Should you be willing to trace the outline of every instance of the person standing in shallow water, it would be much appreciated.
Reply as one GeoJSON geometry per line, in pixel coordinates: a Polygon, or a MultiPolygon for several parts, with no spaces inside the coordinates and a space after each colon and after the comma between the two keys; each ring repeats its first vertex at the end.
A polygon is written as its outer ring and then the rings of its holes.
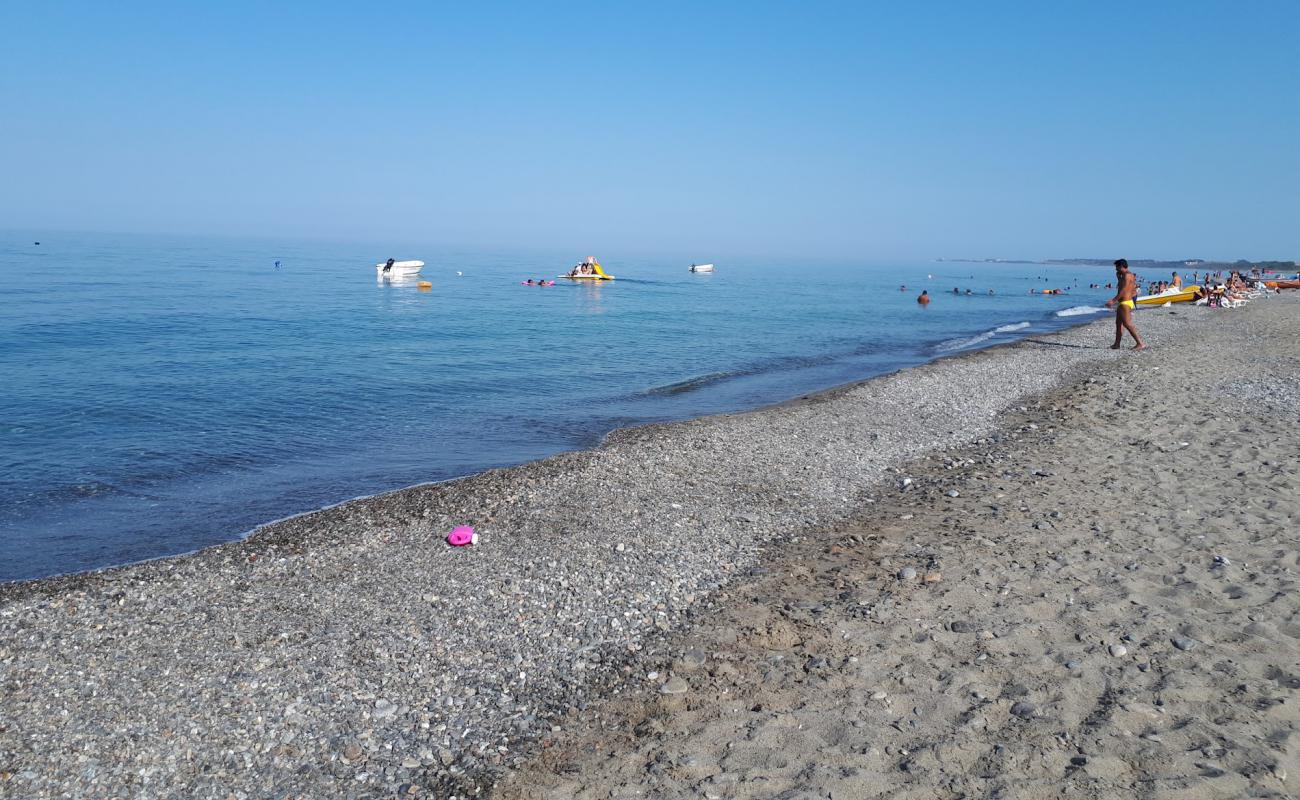
{"type": "Polygon", "coordinates": [[[918,305],[927,306],[930,302],[930,298],[927,290],[923,290],[917,298],[918,305]]]}
{"type": "Polygon", "coordinates": [[[1147,349],[1132,321],[1132,315],[1135,308],[1135,299],[1137,295],[1137,280],[1135,275],[1129,271],[1127,260],[1122,258],[1114,262],[1118,289],[1116,296],[1105,303],[1107,307],[1116,306],[1116,316],[1115,341],[1110,349],[1120,349],[1124,331],[1128,331],[1135,341],[1134,350],[1147,349]]]}

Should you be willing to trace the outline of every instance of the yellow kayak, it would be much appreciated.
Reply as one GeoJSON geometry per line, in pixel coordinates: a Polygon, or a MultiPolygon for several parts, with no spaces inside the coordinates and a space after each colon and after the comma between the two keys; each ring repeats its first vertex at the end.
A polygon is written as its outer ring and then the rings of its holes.
{"type": "Polygon", "coordinates": [[[1195,299],[1200,286],[1188,286],[1177,292],[1167,292],[1162,294],[1141,296],[1135,299],[1135,305],[1160,306],[1169,303],[1191,302],[1195,299]]]}

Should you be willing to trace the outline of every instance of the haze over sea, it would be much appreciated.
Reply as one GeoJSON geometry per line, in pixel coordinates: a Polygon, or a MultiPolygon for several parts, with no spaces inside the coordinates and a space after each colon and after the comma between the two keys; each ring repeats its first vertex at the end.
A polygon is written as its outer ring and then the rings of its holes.
{"type": "Polygon", "coordinates": [[[394,249],[375,244],[272,244],[265,241],[112,235],[9,233],[0,243],[0,370],[0,580],[20,580],[174,554],[236,538],[262,522],[414,483],[443,480],[593,444],[613,428],[756,407],[959,351],[1056,329],[1093,318],[1057,312],[1100,304],[1108,293],[1075,288],[1068,296],[1029,296],[1028,290],[1093,280],[1087,268],[978,264],[761,261],[701,253],[697,260],[718,262],[714,275],[689,274],[689,260],[620,258],[617,253],[596,253],[617,281],[537,288],[519,285],[524,278],[554,277],[589,252],[456,252],[433,246],[394,249]],[[373,264],[389,257],[422,259],[433,290],[377,281],[373,264]],[[914,298],[923,287],[936,296],[930,308],[918,308],[914,298]],[[953,286],[976,293],[954,297],[953,286]]]}

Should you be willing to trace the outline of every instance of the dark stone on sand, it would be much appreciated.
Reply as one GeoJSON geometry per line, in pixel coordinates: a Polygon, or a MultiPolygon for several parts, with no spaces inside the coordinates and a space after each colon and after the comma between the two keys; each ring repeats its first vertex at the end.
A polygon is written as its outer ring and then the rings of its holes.
{"type": "Polygon", "coordinates": [[[1026,701],[1019,701],[1011,706],[1010,713],[1023,719],[1028,719],[1036,716],[1037,710],[1035,705],[1026,701]]]}

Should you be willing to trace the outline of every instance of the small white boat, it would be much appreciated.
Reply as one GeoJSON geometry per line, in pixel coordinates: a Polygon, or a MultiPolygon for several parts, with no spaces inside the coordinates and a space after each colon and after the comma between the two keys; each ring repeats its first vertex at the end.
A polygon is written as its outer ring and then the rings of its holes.
{"type": "Polygon", "coordinates": [[[689,271],[695,273],[710,273],[714,271],[714,264],[710,263],[708,264],[692,264],[689,271]]]}
{"type": "Polygon", "coordinates": [[[417,260],[397,261],[391,259],[385,263],[376,264],[377,277],[381,278],[388,277],[411,276],[419,273],[425,262],[417,260]]]}

